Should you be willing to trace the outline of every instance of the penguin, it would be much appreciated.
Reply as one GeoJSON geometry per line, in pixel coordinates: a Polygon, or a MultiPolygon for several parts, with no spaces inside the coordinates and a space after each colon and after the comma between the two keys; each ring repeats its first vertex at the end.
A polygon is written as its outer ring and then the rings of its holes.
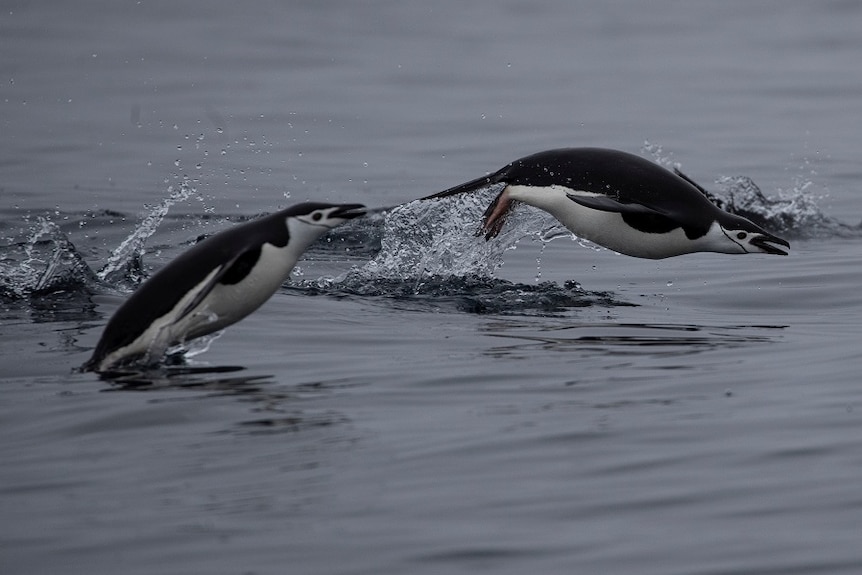
{"type": "Polygon", "coordinates": [[[149,278],[119,307],[108,323],[90,359],[81,367],[82,371],[104,372],[125,364],[158,362],[168,348],[220,330],[242,319],[266,302],[286,279],[303,253],[314,241],[339,224],[365,214],[365,207],[359,204],[333,204],[306,202],[224,230],[198,243],[180,255],[149,278]]]}
{"type": "Polygon", "coordinates": [[[769,233],[746,218],[723,211],[709,200],[699,187],[689,180],[639,156],[617,150],[598,148],[563,148],[544,151],[518,159],[494,173],[420,199],[429,200],[470,192],[500,184],[505,186],[485,212],[480,233],[489,241],[500,232],[514,200],[545,210],[574,234],[619,253],[641,258],[658,259],[696,252],[715,252],[733,254],[757,253],[788,255],[780,246],[789,247],[788,241],[769,233]]]}

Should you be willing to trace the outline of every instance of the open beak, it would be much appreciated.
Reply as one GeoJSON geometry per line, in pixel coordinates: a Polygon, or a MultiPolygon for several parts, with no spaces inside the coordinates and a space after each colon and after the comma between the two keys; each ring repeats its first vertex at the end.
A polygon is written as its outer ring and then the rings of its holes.
{"type": "Polygon", "coordinates": [[[788,241],[773,235],[766,233],[762,233],[750,241],[750,244],[755,246],[765,253],[777,255],[788,255],[788,252],[771,244],[777,244],[785,247],[789,249],[790,246],[788,241]]]}
{"type": "Polygon", "coordinates": [[[347,219],[351,219],[362,216],[366,214],[366,209],[364,205],[360,204],[344,204],[339,206],[336,210],[331,213],[332,217],[347,219]]]}

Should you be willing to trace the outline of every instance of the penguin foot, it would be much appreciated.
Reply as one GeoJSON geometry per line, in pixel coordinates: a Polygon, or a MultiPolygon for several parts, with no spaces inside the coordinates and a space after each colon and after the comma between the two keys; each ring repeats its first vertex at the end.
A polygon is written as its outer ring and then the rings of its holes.
{"type": "Polygon", "coordinates": [[[485,211],[483,215],[483,224],[476,234],[478,236],[484,235],[486,242],[495,237],[500,233],[508,214],[511,210],[514,200],[509,199],[508,187],[503,189],[485,211]]]}

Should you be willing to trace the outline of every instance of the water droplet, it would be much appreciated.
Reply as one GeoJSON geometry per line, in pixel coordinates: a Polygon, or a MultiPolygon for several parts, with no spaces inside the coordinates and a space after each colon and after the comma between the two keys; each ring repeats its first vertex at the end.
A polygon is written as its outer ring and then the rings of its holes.
{"type": "Polygon", "coordinates": [[[667,281],[667,284],[666,282],[667,287],[672,287],[673,285],[673,281],[667,281]]]}

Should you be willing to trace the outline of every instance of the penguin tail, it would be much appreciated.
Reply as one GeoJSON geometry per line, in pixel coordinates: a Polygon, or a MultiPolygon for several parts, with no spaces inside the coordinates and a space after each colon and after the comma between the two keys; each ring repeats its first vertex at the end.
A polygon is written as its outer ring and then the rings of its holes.
{"type": "Polygon", "coordinates": [[[420,201],[443,198],[459,194],[472,192],[489,187],[500,182],[499,173],[483,176],[440,192],[424,197],[420,198],[420,201]]]}

